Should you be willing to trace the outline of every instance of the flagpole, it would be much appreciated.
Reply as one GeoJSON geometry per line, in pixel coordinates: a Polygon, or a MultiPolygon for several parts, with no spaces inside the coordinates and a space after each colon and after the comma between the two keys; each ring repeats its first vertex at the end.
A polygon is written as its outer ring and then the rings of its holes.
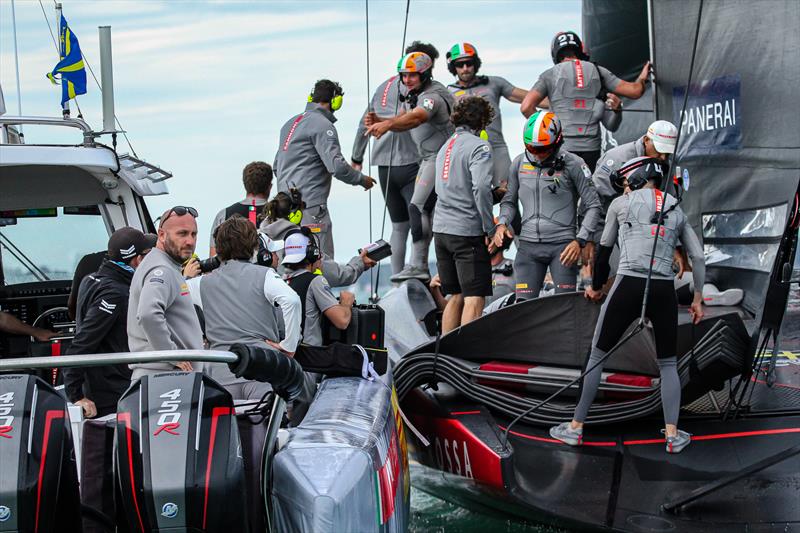
{"type": "MultiPolygon", "coordinates": [[[[18,56],[17,31],[16,30],[15,4],[15,0],[11,0],[12,23],[14,46],[14,52],[16,75],[16,84],[17,98],[18,116],[22,116],[21,95],[20,80],[20,76],[18,56]]],[[[23,126],[18,124],[20,139],[24,139],[23,126]]]]}
{"type": "MultiPolygon", "coordinates": [[[[60,34],[61,36],[60,28],[62,13],[62,3],[55,3],[56,16],[57,20],[56,27],[59,28],[59,38],[58,49],[59,59],[62,59],[61,56],[62,43],[60,41],[61,39],[60,34]]],[[[70,114],[69,99],[62,104],[62,116],[65,118],[69,118],[70,114]]],[[[62,84],[67,82],[62,79],[62,84]]]]}

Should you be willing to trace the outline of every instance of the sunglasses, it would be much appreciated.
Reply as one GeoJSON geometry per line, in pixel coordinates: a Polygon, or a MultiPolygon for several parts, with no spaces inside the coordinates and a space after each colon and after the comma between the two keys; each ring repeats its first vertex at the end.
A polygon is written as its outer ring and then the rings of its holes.
{"type": "Polygon", "coordinates": [[[198,213],[196,209],[192,207],[184,206],[175,206],[170,209],[165,217],[160,221],[159,228],[163,227],[163,225],[170,217],[173,213],[179,217],[189,214],[194,218],[198,218],[198,213]]]}
{"type": "Polygon", "coordinates": [[[463,61],[455,62],[454,65],[456,69],[460,68],[464,68],[470,66],[475,66],[475,62],[471,60],[467,60],[469,61],[463,61]]]}
{"type": "Polygon", "coordinates": [[[555,147],[552,145],[537,147],[526,145],[527,151],[532,154],[537,156],[547,154],[551,152],[555,147]]]}

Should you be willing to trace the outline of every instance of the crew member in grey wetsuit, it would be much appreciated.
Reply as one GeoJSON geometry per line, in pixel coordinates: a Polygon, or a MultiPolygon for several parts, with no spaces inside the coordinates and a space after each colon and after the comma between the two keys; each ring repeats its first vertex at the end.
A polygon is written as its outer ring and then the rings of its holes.
{"type": "MultiPolygon", "coordinates": [[[[301,227],[290,221],[289,217],[294,213],[302,213],[302,209],[296,209],[296,205],[301,205],[303,199],[298,191],[295,195],[295,208],[291,196],[281,192],[268,202],[266,209],[266,217],[260,229],[273,241],[283,241],[290,232],[296,231],[301,227]]],[[[322,275],[332,287],[343,287],[355,284],[362,273],[378,264],[368,257],[365,249],[360,254],[353,257],[346,263],[341,264],[323,254],[321,265],[322,275]]],[[[286,274],[286,269],[280,262],[284,256],[284,252],[282,248],[277,254],[279,258],[278,273],[282,276],[286,274]]]]}
{"type": "Polygon", "coordinates": [[[374,180],[351,167],[342,154],[335,122],[334,112],[341,107],[343,92],[339,84],[328,80],[319,80],[315,85],[305,112],[288,120],[281,129],[279,143],[273,167],[277,180],[279,191],[288,192],[292,186],[300,190],[306,202],[303,225],[311,228],[320,241],[323,252],[329,257],[334,258],[334,248],[331,220],[327,205],[332,183],[332,176],[345,183],[352,185],[362,185],[366,190],[374,186],[374,180]]]}
{"type": "MultiPolygon", "coordinates": [[[[149,252],[134,273],[131,283],[127,319],[128,344],[132,352],[144,351],[185,349],[200,350],[204,348],[201,326],[187,285],[181,273],[181,265],[193,256],[197,239],[196,210],[177,205],[162,215],[156,247],[149,252]]],[[[129,365],[132,370],[131,379],[137,379],[144,375],[176,370],[193,371],[203,371],[203,363],[195,362],[178,361],[169,363],[143,363],[129,365]]]]}
{"type": "MultiPolygon", "coordinates": [[[[392,250],[391,260],[392,274],[398,274],[405,266],[406,245],[410,228],[409,210],[415,181],[419,168],[419,157],[416,146],[408,131],[387,133],[373,142],[370,164],[378,166],[379,181],[392,225],[392,231],[390,239],[392,250]]],[[[407,90],[400,80],[400,76],[396,75],[381,83],[377,88],[359,124],[354,142],[351,160],[354,168],[361,171],[369,137],[366,134],[365,119],[370,112],[381,118],[390,118],[396,115],[400,108],[399,96],[407,94],[407,90]]]]}
{"type": "Polygon", "coordinates": [[[431,278],[428,269],[428,253],[432,236],[431,221],[435,198],[433,194],[435,182],[435,161],[438,151],[454,130],[449,118],[453,103],[452,97],[444,85],[432,79],[433,61],[439,54],[432,45],[415,42],[406,49],[406,54],[398,63],[398,71],[409,92],[404,101],[403,113],[383,121],[375,115],[367,115],[368,133],[378,138],[389,131],[409,131],[417,147],[421,162],[411,202],[410,215],[412,242],[411,264],[401,272],[391,277],[393,283],[412,278],[427,280],[431,278]]]}
{"type": "Polygon", "coordinates": [[[581,158],[561,148],[561,132],[558,118],[551,112],[539,111],[528,119],[523,136],[526,151],[515,158],[509,174],[508,190],[501,202],[498,230],[495,235],[495,246],[501,246],[503,238],[512,236],[508,226],[516,214],[518,200],[522,205],[522,229],[514,266],[517,300],[537,298],[549,267],[557,293],[576,291],[577,260],[583,248],[585,261],[594,246],[590,241],[600,216],[600,203],[591,181],[591,173],[581,158]],[[587,209],[576,235],[576,216],[578,198],[587,209]]]}
{"type": "Polygon", "coordinates": [[[502,97],[514,103],[520,104],[527,94],[526,90],[514,86],[504,78],[497,76],[477,76],[482,63],[476,48],[472,44],[464,42],[453,45],[446,54],[447,66],[450,73],[457,77],[456,81],[448,85],[448,90],[452,93],[456,103],[462,98],[469,96],[479,96],[487,100],[491,105],[494,112],[494,118],[485,131],[492,148],[493,170],[493,188],[503,187],[508,180],[508,174],[511,162],[509,151],[503,136],[502,127],[502,119],[500,109],[500,98],[502,97]]]}
{"type": "Polygon", "coordinates": [[[433,226],[438,273],[441,279],[442,292],[451,296],[444,310],[442,324],[442,333],[446,333],[479,317],[483,309],[486,297],[491,296],[491,262],[488,250],[495,226],[492,214],[492,151],[489,143],[479,137],[479,132],[487,127],[493,116],[491,104],[480,96],[463,98],[454,108],[452,118],[456,129],[453,135],[446,141],[437,155],[435,188],[438,199],[435,209],[433,226]]]}
{"type": "MultiPolygon", "coordinates": [[[[264,348],[270,347],[289,356],[293,356],[300,338],[300,328],[302,313],[300,298],[281,278],[274,269],[249,262],[258,246],[257,230],[248,220],[240,217],[232,217],[219,226],[216,241],[221,267],[198,278],[201,303],[208,302],[203,307],[207,336],[211,349],[228,350],[233,344],[242,343],[264,348]],[[281,310],[284,334],[281,338],[277,308],[281,310]]],[[[268,384],[236,378],[225,363],[210,364],[209,374],[230,392],[234,399],[258,400],[272,388],[268,384]]]]}
{"type": "Polygon", "coordinates": [[[550,109],[558,115],[563,124],[565,149],[581,157],[593,171],[600,156],[601,135],[599,125],[604,116],[606,93],[637,99],[643,95],[650,68],[649,62],[645,64],[635,83],[621,80],[605,68],[592,63],[584,52],[582,42],[574,32],[560,32],[555,36],[551,45],[551,55],[555,66],[543,72],[522,103],[521,110],[526,117],[530,117],[545,98],[549,99],[550,109]]]}
{"type": "Polygon", "coordinates": [[[617,240],[621,251],[618,274],[598,319],[587,368],[589,372],[584,379],[582,393],[572,421],[550,429],[553,437],[572,445],[581,444],[583,425],[597,391],[601,377],[603,357],[616,345],[632,322],[639,317],[648,272],[650,268],[653,239],[658,235],[656,250],[652,263],[652,280],[645,314],[653,326],[661,384],[661,394],[665,425],[667,453],[677,453],[690,443],[690,435],[677,429],[681,389],[677,368],[676,346],[677,326],[677,301],[673,283],[673,252],[678,242],[682,243],[691,258],[697,288],[690,310],[696,324],[703,316],[701,288],[705,277],[704,255],[699,241],[674,197],[657,189],[664,177],[660,162],[649,158],[636,158],[636,163],[626,175],[626,193],[612,202],[607,214],[605,228],[594,266],[592,286],[586,289],[586,298],[599,302],[610,269],[608,259],[612,248],[617,240]],[[663,223],[657,232],[659,211],[663,213],[663,223]]]}

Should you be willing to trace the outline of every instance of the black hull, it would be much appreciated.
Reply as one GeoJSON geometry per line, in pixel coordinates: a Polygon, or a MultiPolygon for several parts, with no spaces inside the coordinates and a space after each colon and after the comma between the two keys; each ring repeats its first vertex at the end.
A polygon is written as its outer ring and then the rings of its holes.
{"type": "Polygon", "coordinates": [[[543,522],[576,529],[641,531],[786,531],[800,528],[800,455],[796,455],[712,493],[673,512],[662,510],[662,505],[693,490],[736,473],[753,464],[800,443],[800,413],[749,417],[725,421],[715,417],[683,417],[681,427],[694,435],[692,445],[679,455],[667,455],[659,431],[662,423],[656,418],[610,426],[587,428],[585,445],[574,448],[552,440],[545,428],[517,425],[511,432],[508,451],[500,444],[504,424],[484,409],[438,394],[416,390],[405,400],[406,413],[432,443],[427,449],[417,443],[415,459],[425,466],[415,480],[419,487],[463,505],[485,507],[522,521],[543,522]]]}

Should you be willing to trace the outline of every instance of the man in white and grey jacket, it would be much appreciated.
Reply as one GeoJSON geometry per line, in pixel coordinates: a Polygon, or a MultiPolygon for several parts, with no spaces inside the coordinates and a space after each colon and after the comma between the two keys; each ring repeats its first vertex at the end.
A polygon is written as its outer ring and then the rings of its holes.
{"type": "Polygon", "coordinates": [[[444,311],[442,329],[445,333],[481,316],[486,297],[492,295],[491,270],[489,247],[495,226],[492,214],[492,191],[493,170],[492,151],[489,142],[480,138],[479,134],[492,120],[494,112],[489,102],[478,96],[462,98],[454,108],[451,118],[456,128],[455,133],[444,143],[436,158],[435,190],[438,197],[434,215],[433,228],[437,265],[443,292],[451,296],[444,311]]]}
{"type": "MultiPolygon", "coordinates": [[[[202,331],[187,284],[181,273],[181,265],[193,256],[197,240],[196,209],[177,205],[164,213],[158,231],[158,240],[156,245],[137,268],[131,283],[127,320],[128,341],[131,352],[185,349],[200,350],[204,348],[202,331]]],[[[203,371],[203,363],[176,361],[168,363],[143,363],[130,365],[133,380],[145,375],[174,370],[203,371]]]]}
{"type": "Polygon", "coordinates": [[[305,112],[289,119],[281,129],[280,140],[272,170],[277,177],[278,191],[288,192],[290,188],[297,188],[301,193],[306,205],[302,225],[309,227],[319,240],[323,253],[330,258],[334,258],[334,250],[331,220],[327,205],[333,177],[347,184],[363,186],[366,191],[376,183],[372,178],[354,169],[347,161],[342,154],[337,131],[334,125],[336,119],[333,113],[341,107],[343,94],[341,86],[337,83],[324,79],[316,82],[305,112]]]}

